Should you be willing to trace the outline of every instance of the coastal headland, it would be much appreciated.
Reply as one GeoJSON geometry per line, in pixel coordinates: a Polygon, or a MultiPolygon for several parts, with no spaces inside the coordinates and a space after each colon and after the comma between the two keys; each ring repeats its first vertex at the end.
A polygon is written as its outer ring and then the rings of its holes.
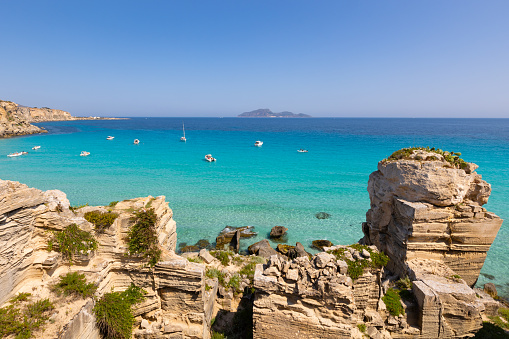
{"type": "MultiPolygon", "coordinates": [[[[164,196],[138,198],[111,203],[107,206],[71,206],[64,192],[54,190],[45,192],[14,181],[0,180],[0,318],[7,326],[1,329],[0,336],[17,335],[24,330],[28,337],[69,338],[99,338],[103,335],[130,338],[286,338],[460,338],[471,337],[489,328],[483,321],[506,324],[508,311],[498,299],[494,288],[488,284],[483,290],[474,287],[487,253],[502,224],[502,219],[483,208],[491,193],[491,186],[475,172],[477,165],[463,161],[458,153],[426,148],[402,149],[378,163],[378,170],[370,175],[368,187],[371,203],[363,228],[365,236],[358,243],[346,246],[317,241],[322,251],[312,257],[300,244],[282,244],[274,250],[266,240],[250,245],[248,254],[239,254],[239,241],[245,241],[251,230],[228,228],[218,238],[215,251],[205,242],[185,253],[177,254],[177,226],[164,196]]],[[[271,237],[282,237],[293,230],[278,226],[271,233],[271,237]]]]}
{"type": "Polygon", "coordinates": [[[31,124],[34,123],[52,121],[81,120],[117,120],[121,118],[84,117],[74,117],[68,112],[61,110],[48,108],[48,107],[39,108],[35,107],[25,107],[13,102],[0,100],[0,138],[4,138],[18,136],[41,133],[46,133],[46,130],[37,126],[31,124]]]}
{"type": "Polygon", "coordinates": [[[238,117],[247,118],[311,118],[311,116],[306,114],[300,113],[296,114],[291,112],[286,111],[277,113],[273,112],[269,109],[258,109],[256,110],[242,113],[238,115],[238,117]]]}

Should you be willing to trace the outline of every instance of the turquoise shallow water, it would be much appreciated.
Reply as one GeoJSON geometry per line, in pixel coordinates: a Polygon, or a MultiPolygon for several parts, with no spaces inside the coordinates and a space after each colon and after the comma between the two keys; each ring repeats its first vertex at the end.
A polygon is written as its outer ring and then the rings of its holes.
{"type": "MultiPolygon", "coordinates": [[[[337,244],[350,244],[362,237],[361,224],[369,207],[369,197],[366,188],[369,174],[376,170],[377,162],[401,147],[428,145],[462,153],[465,160],[477,163],[480,167],[477,171],[492,185],[493,193],[485,207],[505,219],[509,218],[506,203],[509,199],[509,170],[507,166],[509,155],[509,119],[256,119],[220,118],[136,118],[128,120],[54,122],[41,124],[49,130],[48,134],[0,140],[0,178],[19,181],[42,190],[57,189],[64,191],[73,205],[103,205],[114,201],[149,195],[165,195],[177,223],[178,241],[192,244],[203,238],[213,242],[219,231],[226,225],[238,226],[253,225],[259,235],[242,243],[244,247],[265,237],[274,225],[289,227],[289,243],[301,242],[307,247],[314,239],[328,239],[337,244]],[[317,220],[314,215],[322,210],[333,215],[329,220],[317,220]],[[28,155],[9,159],[6,154],[22,150],[30,151],[28,155]],[[178,142],[182,132],[182,121],[186,126],[187,143],[178,142]],[[202,159],[208,152],[218,159],[216,163],[207,163],[202,159]],[[79,157],[81,150],[91,151],[90,157],[79,157]],[[261,148],[252,146],[257,139],[265,142],[261,148]],[[309,153],[295,152],[300,148],[307,148],[309,153]],[[31,151],[34,145],[41,145],[41,150],[31,151]],[[142,142],[138,145],[132,144],[135,137],[142,142]],[[114,140],[106,141],[108,135],[116,136],[114,140]]],[[[490,251],[481,273],[495,276],[494,281],[482,275],[478,283],[495,282],[501,294],[509,296],[508,227],[505,223],[490,251]]]]}

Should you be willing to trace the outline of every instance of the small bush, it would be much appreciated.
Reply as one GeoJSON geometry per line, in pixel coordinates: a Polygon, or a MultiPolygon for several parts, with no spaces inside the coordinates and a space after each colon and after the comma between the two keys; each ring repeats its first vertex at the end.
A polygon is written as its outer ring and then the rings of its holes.
{"type": "Polygon", "coordinates": [[[220,285],[225,286],[225,275],[219,270],[215,268],[209,268],[211,269],[207,269],[205,274],[209,279],[217,278],[220,285]]]}
{"type": "Polygon", "coordinates": [[[409,277],[407,276],[403,277],[405,278],[401,278],[397,281],[396,282],[396,286],[397,286],[401,289],[412,289],[413,284],[409,277]]]}
{"type": "Polygon", "coordinates": [[[234,292],[241,292],[240,287],[241,278],[238,274],[234,274],[230,279],[228,282],[226,287],[228,288],[232,288],[234,292]]]}
{"type": "Polygon", "coordinates": [[[159,247],[159,243],[155,226],[157,219],[157,217],[153,209],[149,209],[136,212],[133,220],[135,223],[128,232],[127,241],[129,254],[139,254],[148,260],[148,264],[153,267],[160,259],[162,251],[159,247]]]}
{"type": "Polygon", "coordinates": [[[114,201],[110,202],[108,206],[113,208],[114,206],[115,208],[116,204],[120,201],[114,201]]]}
{"type": "Polygon", "coordinates": [[[327,253],[333,254],[337,260],[342,260],[346,262],[348,266],[347,273],[354,281],[363,274],[365,269],[370,267],[375,268],[380,268],[386,266],[390,258],[382,252],[378,252],[374,251],[366,245],[357,244],[353,244],[348,246],[361,253],[364,249],[370,253],[371,262],[365,259],[355,260],[351,260],[346,258],[345,254],[348,249],[344,247],[333,250],[328,251],[327,253]]]}
{"type": "Polygon", "coordinates": [[[91,211],[84,214],[84,218],[91,223],[94,224],[96,231],[101,232],[102,232],[107,228],[111,226],[116,218],[118,217],[118,214],[110,212],[107,212],[103,213],[99,211],[91,211]]]}
{"type": "Polygon", "coordinates": [[[363,322],[362,324],[358,324],[357,326],[358,328],[361,332],[365,332],[366,330],[366,326],[363,322]]]}
{"type": "Polygon", "coordinates": [[[14,304],[18,302],[22,302],[26,301],[31,297],[31,293],[26,292],[23,292],[19,293],[14,297],[10,299],[10,303],[14,304]]]}
{"type": "Polygon", "coordinates": [[[64,257],[68,259],[71,265],[75,255],[82,254],[86,254],[91,251],[97,249],[98,244],[92,234],[86,231],[81,230],[76,224],[71,224],[61,231],[53,232],[53,237],[48,242],[48,251],[56,250],[62,253],[64,257]],[[55,243],[58,245],[55,249],[55,243]]]}
{"type": "MultiPolygon", "coordinates": [[[[34,331],[42,327],[49,318],[49,313],[54,307],[52,303],[48,299],[44,299],[31,303],[21,305],[17,304],[24,301],[19,299],[15,301],[16,305],[11,305],[0,309],[0,337],[4,338],[8,336],[14,335],[16,339],[27,339],[32,337],[34,331]]],[[[25,293],[24,297],[28,297],[25,293]]]]}
{"type": "Polygon", "coordinates": [[[190,262],[198,263],[202,263],[204,262],[203,259],[198,256],[194,257],[189,257],[186,259],[190,262]]]}
{"type": "Polygon", "coordinates": [[[225,339],[225,338],[224,334],[218,332],[212,331],[211,339],[225,339]]]}
{"type": "Polygon", "coordinates": [[[231,257],[235,254],[231,251],[211,251],[211,254],[219,260],[223,266],[228,266],[230,263],[230,257],[231,257]]]}
{"type": "Polygon", "coordinates": [[[97,324],[102,334],[108,338],[113,338],[128,339],[132,337],[132,330],[135,323],[135,319],[132,313],[131,306],[143,300],[145,292],[144,290],[132,284],[125,292],[116,292],[106,293],[96,304],[93,311],[97,319],[97,324]]]}
{"type": "Polygon", "coordinates": [[[65,275],[60,277],[60,281],[52,288],[57,294],[72,295],[78,295],[84,298],[92,296],[95,292],[97,288],[96,284],[86,282],[85,275],[78,272],[70,272],[65,275]]]}
{"type": "Polygon", "coordinates": [[[396,316],[401,315],[399,314],[404,314],[404,310],[402,305],[401,304],[401,298],[399,294],[393,289],[389,288],[386,293],[382,298],[385,304],[387,309],[391,315],[396,316]]]}

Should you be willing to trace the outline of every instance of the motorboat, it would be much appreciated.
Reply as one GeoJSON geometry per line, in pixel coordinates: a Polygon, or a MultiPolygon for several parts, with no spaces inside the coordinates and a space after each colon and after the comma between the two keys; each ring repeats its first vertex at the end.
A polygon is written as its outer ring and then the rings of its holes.
{"type": "Polygon", "coordinates": [[[304,149],[300,149],[298,150],[297,151],[297,152],[302,153],[306,153],[309,151],[304,149]]]}
{"type": "Polygon", "coordinates": [[[109,136],[105,139],[109,140],[113,140],[115,138],[113,136],[109,136]]]}
{"type": "Polygon", "coordinates": [[[10,154],[6,155],[9,157],[14,157],[21,156],[22,154],[22,152],[15,152],[10,154]]]}
{"type": "Polygon", "coordinates": [[[41,148],[41,146],[35,146],[31,149],[36,150],[41,148]]]}
{"type": "Polygon", "coordinates": [[[211,154],[207,154],[206,156],[205,154],[205,160],[209,162],[213,162],[217,160],[213,157],[212,156],[211,154]]]}
{"type": "Polygon", "coordinates": [[[183,123],[183,135],[180,139],[181,142],[186,142],[185,132],[184,125],[183,123]]]}
{"type": "Polygon", "coordinates": [[[263,142],[261,141],[256,141],[254,144],[254,146],[258,146],[259,147],[263,145],[263,142]]]}
{"type": "Polygon", "coordinates": [[[138,145],[140,143],[139,139],[135,139],[134,142],[135,145],[138,145]]]}
{"type": "Polygon", "coordinates": [[[80,155],[81,156],[86,156],[90,155],[90,152],[82,151],[80,155]]]}
{"type": "Polygon", "coordinates": [[[28,154],[28,152],[24,151],[20,152],[22,155],[28,154]]]}

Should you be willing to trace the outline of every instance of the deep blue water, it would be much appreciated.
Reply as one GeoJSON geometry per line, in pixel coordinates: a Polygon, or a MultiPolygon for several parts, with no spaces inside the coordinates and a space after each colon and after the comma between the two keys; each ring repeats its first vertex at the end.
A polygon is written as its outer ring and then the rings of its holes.
{"type": "MultiPolygon", "coordinates": [[[[73,205],[103,205],[114,201],[149,195],[165,195],[177,223],[178,241],[192,244],[203,238],[213,242],[219,231],[225,226],[253,225],[259,233],[258,238],[246,240],[244,247],[265,237],[274,225],[289,227],[289,243],[301,242],[308,247],[313,239],[328,239],[337,244],[350,244],[362,237],[361,224],[369,207],[369,197],[366,188],[369,174],[377,169],[377,162],[399,148],[413,146],[431,146],[462,153],[462,158],[480,166],[477,171],[494,189],[486,208],[507,220],[509,213],[505,205],[509,198],[509,119],[374,119],[340,118],[284,119],[197,118],[134,118],[126,120],[76,121],[41,123],[51,133],[17,138],[0,140],[0,178],[19,181],[43,190],[56,189],[64,191],[73,205]],[[30,154],[17,158],[7,158],[5,154],[26,149],[30,154]],[[322,210],[333,216],[326,220],[317,220],[314,215],[322,210]],[[179,142],[183,122],[186,127],[187,143],[179,142]],[[217,159],[217,163],[207,163],[202,159],[209,152],[217,159]],[[257,139],[265,142],[261,148],[252,146],[257,139]],[[81,150],[92,152],[89,157],[79,157],[81,150]],[[30,151],[35,144],[43,146],[37,151],[30,151]],[[308,153],[295,152],[301,148],[309,149],[308,153]],[[136,137],[142,142],[138,145],[132,145],[136,137]],[[108,135],[116,136],[114,140],[106,141],[108,135]]],[[[490,251],[482,272],[497,277],[493,281],[481,276],[479,283],[495,282],[502,294],[509,295],[509,264],[506,260],[509,235],[508,227],[505,223],[490,251]]]]}

